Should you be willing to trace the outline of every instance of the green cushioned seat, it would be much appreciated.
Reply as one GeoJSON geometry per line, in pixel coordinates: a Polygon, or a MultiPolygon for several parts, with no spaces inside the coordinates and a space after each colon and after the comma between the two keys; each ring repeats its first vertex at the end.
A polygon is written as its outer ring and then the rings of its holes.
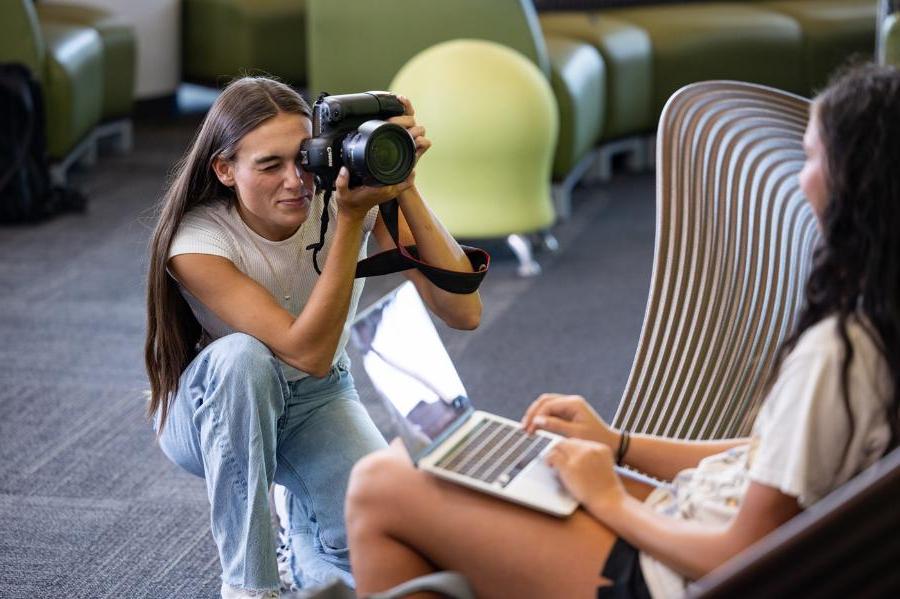
{"type": "Polygon", "coordinates": [[[807,93],[806,78],[803,62],[804,53],[802,28],[793,18],[750,3],[717,3],[685,4],[609,10],[609,16],[635,24],[645,30],[651,39],[654,65],[654,84],[653,97],[655,118],[673,92],[687,84],[701,80],[728,79],[759,83],[798,93],[807,93]]]}
{"type": "Polygon", "coordinates": [[[184,77],[189,80],[220,85],[240,75],[265,73],[297,85],[306,83],[306,0],[182,0],[182,65],[184,77]]]}
{"type": "Polygon", "coordinates": [[[602,57],[592,45],[566,38],[547,35],[546,42],[551,64],[551,85],[559,110],[559,133],[554,157],[553,172],[554,178],[561,179],[575,167],[579,160],[593,148],[600,135],[605,116],[605,67],[602,57]]]}
{"type": "MultiPolygon", "coordinates": [[[[589,151],[602,123],[603,102],[593,107],[598,82],[603,85],[602,60],[587,47],[577,47],[570,42],[558,42],[550,50],[546,45],[532,0],[308,0],[309,76],[309,95],[315,98],[322,90],[334,94],[386,88],[400,67],[421,51],[438,43],[461,38],[490,40],[516,50],[534,63],[548,78],[552,78],[562,112],[560,151],[554,172],[559,179],[589,151]]],[[[480,102],[491,101],[485,97],[480,102]]]]}
{"type": "Polygon", "coordinates": [[[103,98],[102,119],[107,120],[125,117],[131,113],[134,101],[136,58],[136,45],[134,29],[129,23],[107,11],[98,8],[42,0],[36,5],[39,21],[82,25],[96,30],[100,36],[103,46],[103,98]]]}
{"type": "Polygon", "coordinates": [[[47,150],[52,159],[61,159],[100,122],[103,99],[103,46],[99,34],[92,28],[50,22],[41,23],[40,27],[47,50],[43,84],[47,130],[47,150]]]}
{"type": "Polygon", "coordinates": [[[43,74],[46,57],[46,49],[44,45],[34,5],[30,0],[18,0],[11,2],[0,4],[0,62],[13,62],[23,64],[29,68],[35,77],[39,80],[43,79],[43,74]]]}
{"type": "Polygon", "coordinates": [[[468,238],[490,238],[541,230],[552,224],[555,216],[550,193],[550,172],[558,125],[554,96],[545,75],[523,55],[503,45],[482,40],[458,40],[441,43],[418,54],[401,68],[390,85],[390,89],[409,97],[414,104],[419,122],[426,127],[433,146],[423,157],[416,170],[416,182],[430,206],[453,235],[468,238]]]}
{"type": "Polygon", "coordinates": [[[882,56],[878,57],[881,63],[900,67],[900,13],[895,13],[887,16],[882,25],[881,33],[882,51],[881,49],[882,56]]]}
{"type": "Polygon", "coordinates": [[[819,90],[825,86],[833,70],[846,61],[848,56],[858,54],[870,60],[874,54],[875,40],[876,0],[779,0],[758,3],[757,5],[789,16],[798,21],[802,29],[805,42],[807,91],[819,90]]]}
{"type": "Polygon", "coordinates": [[[606,68],[606,115],[602,130],[601,139],[610,139],[652,130],[657,122],[652,102],[653,80],[653,57],[650,39],[646,31],[635,25],[609,16],[604,13],[562,12],[550,12],[540,14],[541,26],[546,36],[561,35],[582,40],[596,47],[603,58],[606,68]]]}
{"type": "Polygon", "coordinates": [[[509,46],[534,61],[544,73],[549,74],[549,61],[532,0],[308,0],[309,38],[309,89],[312,97],[323,91],[335,94],[355,92],[361,90],[384,89],[402,65],[419,52],[437,43],[459,38],[487,39],[509,46]]]}

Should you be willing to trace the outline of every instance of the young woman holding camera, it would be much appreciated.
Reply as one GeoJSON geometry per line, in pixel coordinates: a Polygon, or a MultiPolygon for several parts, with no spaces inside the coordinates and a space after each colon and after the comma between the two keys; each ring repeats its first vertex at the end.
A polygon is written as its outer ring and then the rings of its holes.
{"type": "MultiPolygon", "coordinates": [[[[424,203],[414,184],[414,173],[397,185],[349,187],[349,172],[342,166],[329,207],[331,223],[318,256],[321,274],[316,273],[309,249],[320,239],[323,190],[316,190],[313,176],[300,167],[300,145],[312,135],[310,108],[296,91],[269,78],[245,77],[230,84],[215,101],[178,166],[163,199],[159,219],[150,244],[146,360],[152,391],[149,407],[163,452],[175,463],[206,480],[211,509],[212,532],[222,565],[222,597],[277,596],[280,585],[268,499],[269,486],[276,481],[290,490],[291,533],[305,537],[315,558],[300,564],[305,585],[349,571],[343,504],[350,469],[359,458],[386,445],[357,397],[344,348],[364,282],[353,277],[371,231],[383,249],[394,245],[376,207],[394,196],[400,201],[400,242],[416,244],[424,261],[452,271],[472,272],[470,261],[424,203]]],[[[470,330],[479,324],[481,309],[479,294],[452,294],[437,288],[414,269],[406,272],[432,311],[452,327],[470,330]]],[[[408,130],[415,142],[417,160],[431,145],[408,100],[401,98],[406,114],[389,119],[408,130]]]]}
{"type": "Polygon", "coordinates": [[[412,467],[402,446],[394,445],[363,459],[353,471],[348,498],[348,525],[354,573],[359,594],[376,592],[435,569],[459,570],[469,578],[478,597],[681,597],[688,581],[703,576],[875,462],[900,440],[900,209],[900,71],[867,65],[842,75],[815,100],[804,139],[806,160],[799,183],[819,220],[823,236],[806,289],[806,303],[795,332],[780,350],[778,367],[750,438],[697,443],[622,433],[604,423],[582,397],[544,394],[527,410],[522,423],[528,430],[542,428],[568,437],[550,452],[548,462],[582,506],[571,518],[560,520],[442,482],[412,467]],[[639,490],[625,487],[613,469],[615,458],[661,479],[673,481],[673,489],[639,490]]]}

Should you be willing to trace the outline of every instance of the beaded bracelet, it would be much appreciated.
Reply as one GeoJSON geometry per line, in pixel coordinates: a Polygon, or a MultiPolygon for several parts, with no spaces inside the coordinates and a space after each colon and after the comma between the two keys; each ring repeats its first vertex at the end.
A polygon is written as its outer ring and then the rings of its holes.
{"type": "Polygon", "coordinates": [[[615,460],[617,465],[621,466],[629,446],[630,440],[630,432],[624,429],[621,433],[620,442],[616,454],[615,460]]]}

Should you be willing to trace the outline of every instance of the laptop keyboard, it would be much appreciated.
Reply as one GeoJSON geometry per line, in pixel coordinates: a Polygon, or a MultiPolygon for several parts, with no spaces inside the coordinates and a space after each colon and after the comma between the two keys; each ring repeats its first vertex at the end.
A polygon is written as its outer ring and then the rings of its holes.
{"type": "Polygon", "coordinates": [[[443,457],[437,462],[435,466],[491,484],[498,484],[503,487],[507,486],[531,461],[538,457],[551,440],[547,437],[527,434],[523,429],[506,423],[490,420],[483,420],[443,457]]]}

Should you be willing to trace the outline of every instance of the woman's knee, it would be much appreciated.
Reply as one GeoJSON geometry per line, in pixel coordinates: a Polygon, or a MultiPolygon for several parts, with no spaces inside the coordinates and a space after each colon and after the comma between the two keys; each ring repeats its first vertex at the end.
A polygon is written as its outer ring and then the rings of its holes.
{"type": "Polygon", "coordinates": [[[351,471],[346,500],[346,515],[348,523],[363,517],[367,518],[376,517],[383,513],[389,513],[397,509],[399,501],[414,492],[417,477],[415,469],[406,457],[399,454],[392,446],[369,454],[357,462],[351,471]]]}
{"type": "Polygon", "coordinates": [[[282,372],[278,360],[267,346],[255,337],[242,333],[233,333],[215,341],[204,350],[209,352],[207,367],[213,377],[220,381],[229,380],[239,381],[243,384],[258,387],[278,386],[281,390],[285,385],[282,372]]]}
{"type": "Polygon", "coordinates": [[[252,336],[244,333],[234,333],[218,339],[209,345],[205,351],[209,352],[208,360],[212,367],[234,373],[243,373],[250,374],[271,371],[276,362],[273,353],[264,343],[252,336]]]}
{"type": "Polygon", "coordinates": [[[283,409],[287,387],[277,359],[268,347],[256,338],[243,333],[235,333],[218,339],[205,348],[198,358],[197,366],[190,367],[181,384],[201,393],[205,408],[215,411],[214,405],[226,410],[249,410],[259,413],[280,414],[283,409]]]}

